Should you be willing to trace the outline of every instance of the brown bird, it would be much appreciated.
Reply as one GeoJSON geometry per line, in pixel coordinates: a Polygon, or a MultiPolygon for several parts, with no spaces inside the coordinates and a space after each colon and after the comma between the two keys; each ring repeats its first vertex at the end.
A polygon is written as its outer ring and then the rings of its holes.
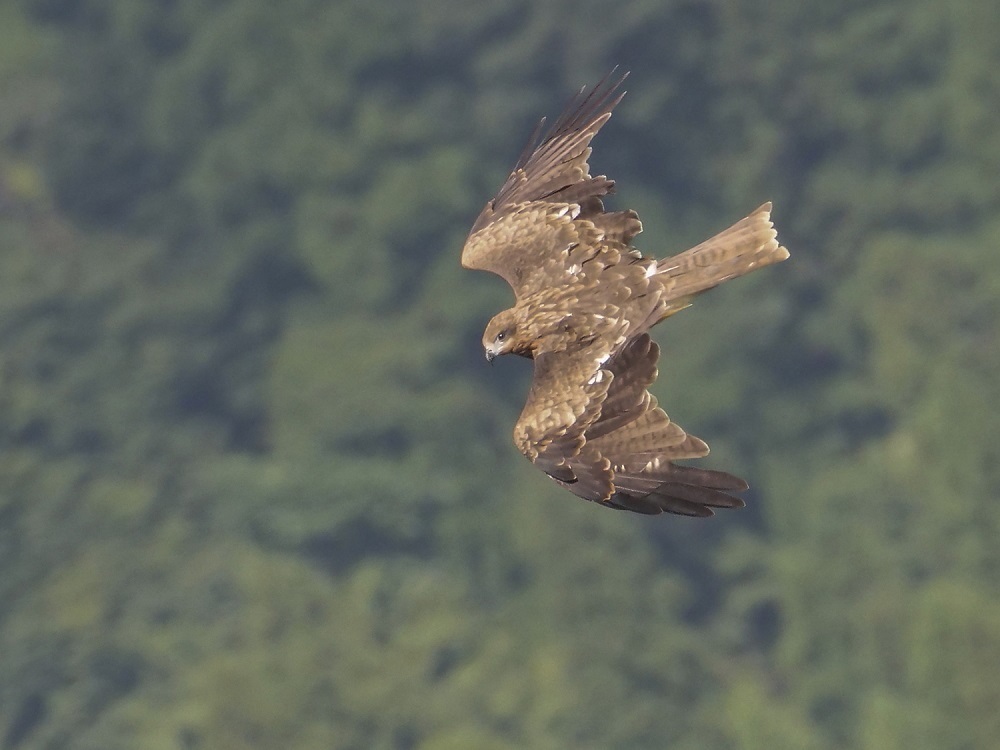
{"type": "Polygon", "coordinates": [[[516,296],[516,305],[496,315],[487,326],[482,341],[488,361],[509,352],[534,359],[534,374],[527,401],[513,432],[516,448],[554,480],[582,498],[610,507],[646,514],[668,512],[693,516],[713,516],[712,508],[742,508],[744,501],[731,493],[749,489],[746,481],[724,472],[677,465],[673,461],[707,456],[709,446],[671,421],[647,389],[656,378],[659,349],[647,332],[652,326],[691,304],[695,296],[729,279],[789,258],[788,250],[778,244],[768,202],[716,236],[678,255],[660,260],[640,254],[630,243],[643,228],[634,210],[606,211],[602,199],[615,185],[608,177],[589,175],[590,143],[625,93],[619,89],[627,74],[580,92],[541,139],[542,120],[503,186],[477,217],[461,254],[462,267],[494,272],[509,282],[516,296]]]}

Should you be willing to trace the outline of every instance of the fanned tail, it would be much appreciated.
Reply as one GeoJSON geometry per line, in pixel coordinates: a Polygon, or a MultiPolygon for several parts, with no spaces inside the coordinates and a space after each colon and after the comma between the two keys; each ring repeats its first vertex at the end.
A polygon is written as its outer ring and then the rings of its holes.
{"type": "Polygon", "coordinates": [[[690,305],[693,297],[730,279],[787,259],[789,251],[777,242],[777,234],[770,217],[771,203],[767,202],[746,217],[711,238],[680,254],[657,262],[654,274],[662,282],[664,290],[662,301],[648,325],[655,323],[690,305]]]}

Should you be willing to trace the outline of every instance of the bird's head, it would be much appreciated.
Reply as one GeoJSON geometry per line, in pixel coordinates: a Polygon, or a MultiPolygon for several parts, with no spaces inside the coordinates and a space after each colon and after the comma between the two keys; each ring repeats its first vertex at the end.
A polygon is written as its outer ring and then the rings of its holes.
{"type": "Polygon", "coordinates": [[[487,326],[483,336],[483,345],[487,361],[492,362],[498,356],[513,352],[518,354],[519,342],[517,321],[512,310],[508,309],[494,316],[487,326]]]}

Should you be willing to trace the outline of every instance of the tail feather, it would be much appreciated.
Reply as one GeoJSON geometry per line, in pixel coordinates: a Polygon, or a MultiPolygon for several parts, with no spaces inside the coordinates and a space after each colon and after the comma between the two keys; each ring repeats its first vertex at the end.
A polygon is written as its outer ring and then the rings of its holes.
{"type": "Polygon", "coordinates": [[[776,231],[770,218],[771,204],[769,201],[724,231],[688,250],[670,258],[658,262],[655,276],[664,283],[664,302],[675,302],[669,307],[678,309],[676,302],[690,304],[690,297],[710,289],[727,280],[789,258],[788,249],[778,244],[776,231]]]}

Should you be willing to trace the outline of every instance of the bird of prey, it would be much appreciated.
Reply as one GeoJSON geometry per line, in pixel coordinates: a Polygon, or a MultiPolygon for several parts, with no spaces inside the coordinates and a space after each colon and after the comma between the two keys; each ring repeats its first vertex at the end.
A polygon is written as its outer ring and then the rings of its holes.
{"type": "Polygon", "coordinates": [[[476,219],[461,254],[462,267],[493,272],[508,282],[515,292],[516,305],[495,315],[484,330],[483,343],[487,360],[511,353],[534,359],[534,373],[527,400],[513,432],[516,447],[549,477],[578,496],[607,507],[651,515],[667,512],[692,516],[712,516],[714,508],[741,508],[745,502],[735,494],[749,488],[745,481],[728,473],[675,464],[679,460],[707,456],[709,445],[672,422],[647,389],[656,378],[659,347],[650,339],[649,328],[691,304],[695,296],[729,279],[789,258],[788,250],[778,244],[768,202],[717,235],[671,258],[659,259],[643,255],[630,244],[643,227],[634,210],[606,211],[602,200],[615,186],[611,178],[589,174],[590,143],[625,93],[620,87],[628,73],[614,80],[608,77],[590,90],[582,89],[544,136],[542,119],[507,179],[476,219]]]}

